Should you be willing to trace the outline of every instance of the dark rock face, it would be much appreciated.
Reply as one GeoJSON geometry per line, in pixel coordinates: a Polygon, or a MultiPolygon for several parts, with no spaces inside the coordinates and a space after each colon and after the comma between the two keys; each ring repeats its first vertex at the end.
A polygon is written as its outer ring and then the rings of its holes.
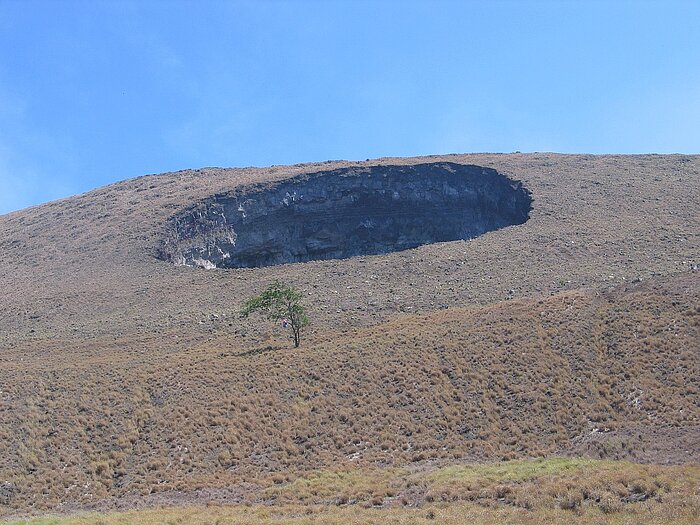
{"type": "Polygon", "coordinates": [[[173,218],[168,228],[168,234],[159,250],[159,257],[180,265],[227,268],[257,267],[314,260],[339,259],[362,255],[380,254],[414,248],[424,244],[472,238],[492,230],[524,223],[528,218],[532,200],[529,193],[523,186],[492,169],[442,162],[409,166],[381,166],[357,169],[351,168],[303,175],[272,185],[243,188],[229,194],[217,195],[173,218]]]}

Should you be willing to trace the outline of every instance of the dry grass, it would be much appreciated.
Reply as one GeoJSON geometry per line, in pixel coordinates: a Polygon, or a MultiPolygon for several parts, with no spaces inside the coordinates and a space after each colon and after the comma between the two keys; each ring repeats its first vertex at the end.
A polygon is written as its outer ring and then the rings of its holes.
{"type": "Polygon", "coordinates": [[[151,341],[129,341],[130,353],[116,352],[122,341],[95,341],[96,346],[116,349],[96,357],[83,348],[64,348],[48,361],[45,352],[3,355],[0,376],[3,386],[1,436],[6,447],[0,467],[0,480],[12,483],[8,509],[48,509],[77,504],[88,505],[120,498],[151,498],[180,491],[197,500],[205,490],[220,491],[219,500],[242,501],[239,487],[246,483],[256,486],[285,483],[312,470],[352,465],[398,466],[442,462],[523,458],[565,452],[598,457],[680,462],[698,461],[698,307],[697,280],[689,273],[665,282],[612,292],[603,297],[584,291],[568,292],[540,301],[509,301],[496,306],[399,317],[378,327],[333,333],[296,351],[286,347],[253,355],[224,329],[206,343],[185,342],[179,352],[147,354],[151,341]]]}
{"type": "MultiPolygon", "coordinates": [[[[194,202],[242,184],[268,183],[304,172],[366,164],[341,162],[302,166],[236,170],[198,170],[130,180],[73,198],[0,216],[0,515],[93,508],[257,502],[271,496],[265,490],[291,483],[314,472],[350,469],[412,469],[470,461],[503,460],[560,454],[650,462],[693,463],[700,461],[699,401],[700,282],[692,269],[700,260],[700,156],[576,156],[538,155],[458,155],[428,159],[486,165],[524,182],[535,198],[530,221],[521,226],[496,231],[468,242],[442,243],[395,254],[247,270],[207,271],[173,267],[152,257],[168,218],[194,202]],[[278,277],[307,293],[313,324],[298,353],[265,325],[239,321],[236,314],[242,301],[278,277]]],[[[450,507],[456,512],[474,512],[469,491],[453,479],[447,488],[471,502],[450,507]]],[[[427,159],[383,159],[376,164],[417,163],[427,159]]],[[[325,508],[329,521],[351,510],[325,508]]]]}
{"type": "Polygon", "coordinates": [[[485,508],[472,504],[461,503],[436,505],[418,510],[405,508],[379,509],[369,509],[350,507],[300,507],[288,506],[273,508],[256,506],[250,507],[211,507],[174,508],[116,513],[87,514],[68,518],[43,518],[16,521],[12,525],[124,525],[137,523],[141,525],[225,525],[273,525],[278,524],[297,525],[461,525],[468,523],[483,525],[510,525],[514,523],[527,525],[696,525],[698,517],[697,510],[673,509],[663,506],[652,506],[636,512],[622,512],[611,515],[591,509],[579,514],[573,514],[569,511],[557,509],[534,511],[511,508],[485,508]]]}
{"type": "Polygon", "coordinates": [[[124,512],[81,514],[64,517],[46,517],[13,521],[13,525],[46,525],[138,523],[142,524],[305,523],[338,524],[343,523],[491,523],[694,523],[700,514],[700,503],[697,498],[700,470],[696,467],[669,467],[645,466],[622,462],[554,458],[549,460],[519,461],[485,465],[466,465],[410,471],[406,469],[359,469],[340,471],[324,471],[279,487],[264,490],[268,504],[171,508],[124,512]]]}
{"type": "Polygon", "coordinates": [[[293,283],[306,292],[313,307],[314,330],[373,325],[400,312],[427,312],[446,307],[493,303],[507,299],[539,296],[584,286],[610,286],[637,279],[680,272],[699,262],[700,242],[697,204],[700,200],[700,156],[605,156],[536,154],[528,155],[459,155],[406,159],[382,159],[364,163],[337,162],[287,167],[193,170],[134,179],[101,188],[84,195],[0,216],[0,345],[7,346],[58,338],[80,343],[95,337],[128,335],[136,338],[175,328],[184,337],[205,337],[219,324],[233,322],[237,337],[261,336],[253,324],[241,325],[229,316],[232,308],[276,278],[293,283]],[[534,197],[531,219],[523,225],[493,232],[469,242],[442,243],[380,257],[367,257],[247,270],[209,272],[173,267],[152,257],[170,217],[195,202],[242,185],[280,180],[304,172],[381,164],[413,164],[440,160],[490,166],[525,184],[534,197]]]}

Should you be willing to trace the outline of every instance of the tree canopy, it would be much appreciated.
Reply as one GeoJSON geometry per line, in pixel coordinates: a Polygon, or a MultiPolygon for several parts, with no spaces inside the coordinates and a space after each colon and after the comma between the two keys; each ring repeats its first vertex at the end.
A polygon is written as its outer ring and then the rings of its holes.
{"type": "Polygon", "coordinates": [[[302,293],[294,288],[279,281],[274,281],[266,290],[259,295],[252,297],[245,302],[241,311],[241,316],[245,318],[254,313],[258,313],[275,322],[279,322],[284,328],[290,329],[295,348],[300,346],[301,330],[310,323],[305,308],[301,303],[302,293]]]}

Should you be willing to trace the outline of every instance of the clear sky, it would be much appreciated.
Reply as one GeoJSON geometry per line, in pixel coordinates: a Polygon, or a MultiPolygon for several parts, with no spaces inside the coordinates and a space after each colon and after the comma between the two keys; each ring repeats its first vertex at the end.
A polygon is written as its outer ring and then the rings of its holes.
{"type": "Polygon", "coordinates": [[[250,1],[63,1],[0,0],[0,214],[138,175],[209,166],[229,167],[444,153],[534,151],[605,153],[669,152],[698,153],[700,149],[700,1],[405,1],[250,1]]]}

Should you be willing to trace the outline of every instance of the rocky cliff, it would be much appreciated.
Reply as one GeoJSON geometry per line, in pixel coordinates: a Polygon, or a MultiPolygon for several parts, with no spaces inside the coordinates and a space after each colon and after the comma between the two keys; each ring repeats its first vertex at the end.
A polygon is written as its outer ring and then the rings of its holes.
{"type": "Polygon", "coordinates": [[[303,175],[272,185],[243,188],[231,193],[216,195],[179,214],[170,221],[160,252],[160,257],[181,265],[227,268],[256,267],[313,260],[340,259],[361,255],[372,255],[404,250],[431,243],[473,238],[489,231],[525,222],[531,208],[531,195],[520,183],[509,179],[492,168],[441,162],[406,166],[381,166],[339,169],[303,175]]]}

